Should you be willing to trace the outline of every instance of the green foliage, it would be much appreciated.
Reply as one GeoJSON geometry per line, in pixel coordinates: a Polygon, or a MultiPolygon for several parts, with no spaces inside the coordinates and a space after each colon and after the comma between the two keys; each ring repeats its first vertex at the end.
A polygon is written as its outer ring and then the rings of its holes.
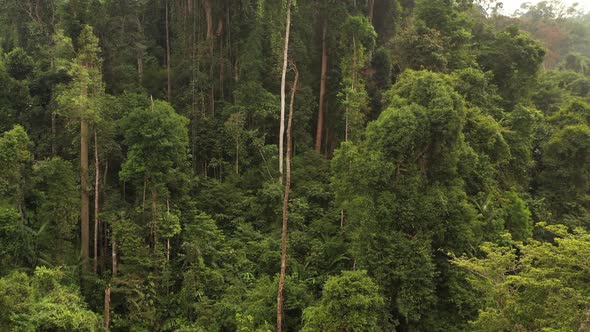
{"type": "Polygon", "coordinates": [[[33,173],[35,185],[35,198],[37,207],[35,212],[35,216],[39,225],[45,225],[49,230],[48,234],[53,234],[44,239],[43,246],[49,248],[53,246],[56,250],[56,259],[58,263],[63,264],[66,253],[71,253],[76,236],[79,217],[79,193],[74,170],[69,162],[56,157],[51,159],[40,162],[33,167],[33,173]]]}
{"type": "Polygon", "coordinates": [[[375,46],[376,33],[373,27],[369,22],[366,17],[356,16],[351,16],[342,24],[341,29],[340,46],[343,50],[344,55],[341,62],[342,76],[341,85],[342,89],[338,96],[344,109],[345,125],[345,141],[349,136],[355,140],[359,138],[361,129],[365,122],[365,118],[369,110],[369,98],[365,87],[366,83],[364,78],[360,74],[361,69],[367,65],[370,59],[368,56],[375,46]]]}
{"type": "Polygon", "coordinates": [[[35,271],[33,276],[29,276],[21,272],[15,272],[5,277],[0,280],[0,303],[4,309],[0,315],[0,327],[7,330],[68,331],[99,331],[99,316],[88,309],[77,289],[67,282],[65,273],[59,269],[51,269],[39,266],[35,271]]]}
{"type": "MultiPolygon", "coordinates": [[[[99,56],[100,49],[98,45],[98,39],[94,34],[92,27],[86,25],[79,36],[79,47],[73,59],[61,58],[60,61],[72,78],[71,82],[66,85],[60,87],[60,91],[55,98],[59,107],[58,114],[63,115],[71,119],[84,119],[96,122],[100,115],[99,104],[96,97],[102,95],[104,88],[102,84],[101,69],[101,60],[99,56]]],[[[55,38],[60,49],[63,49],[63,55],[67,56],[72,47],[70,39],[58,34],[55,38]]]]}
{"type": "Polygon", "coordinates": [[[469,281],[479,290],[486,300],[476,320],[472,322],[472,330],[477,331],[551,330],[587,330],[586,314],[590,299],[587,287],[584,282],[585,264],[590,244],[588,234],[580,229],[570,233],[565,226],[541,226],[543,230],[555,237],[553,243],[533,241],[527,245],[519,244],[514,247],[507,247],[486,243],[481,248],[485,255],[485,258],[456,258],[453,263],[471,273],[469,281]]]}
{"type": "Polygon", "coordinates": [[[5,239],[0,246],[0,267],[2,267],[3,275],[9,271],[8,267],[17,261],[23,248],[14,240],[18,239],[20,234],[19,229],[19,224],[20,216],[18,211],[16,208],[2,205],[0,208],[0,238],[5,239]]]}
{"type": "MultiPolygon", "coordinates": [[[[444,54],[449,66],[454,69],[463,68],[472,65],[474,61],[473,56],[468,48],[468,43],[471,39],[471,18],[467,15],[461,5],[461,1],[433,0],[417,0],[415,8],[415,18],[419,21],[418,26],[424,23],[426,27],[420,27],[421,32],[428,38],[428,41],[420,44],[427,45],[431,48],[440,42],[445,50],[439,50],[444,54]]],[[[435,58],[440,62],[441,55],[436,55],[435,58]]]]}
{"type": "Polygon", "coordinates": [[[26,132],[22,126],[16,125],[13,129],[4,133],[0,137],[0,169],[4,170],[0,176],[0,200],[6,200],[16,206],[20,206],[24,198],[24,182],[26,167],[32,158],[30,151],[31,142],[26,132]]]}
{"type": "Polygon", "coordinates": [[[506,193],[507,202],[505,224],[506,228],[510,233],[515,241],[525,241],[531,238],[533,234],[533,225],[531,217],[531,213],[527,207],[525,202],[519,197],[517,193],[511,192],[506,193]]]}
{"type": "Polygon", "coordinates": [[[126,160],[122,167],[121,174],[122,179],[140,181],[147,179],[153,185],[159,186],[171,181],[176,174],[186,166],[188,139],[187,127],[188,119],[176,113],[168,103],[156,100],[151,108],[139,108],[131,111],[127,117],[123,119],[122,125],[125,133],[125,144],[129,147],[126,160]]]}
{"type": "Polygon", "coordinates": [[[341,275],[329,278],[324,286],[319,306],[310,307],[305,310],[304,317],[305,325],[301,331],[380,331],[384,306],[384,298],[380,295],[379,288],[368,275],[366,271],[344,271],[341,275]]]}
{"type": "MultiPolygon", "coordinates": [[[[288,58],[301,75],[294,97],[293,139],[283,331],[588,331],[587,236],[590,187],[590,69],[590,17],[564,7],[554,0],[525,5],[514,17],[503,16],[499,0],[292,0],[288,58]],[[317,121],[321,83],[325,83],[322,121],[317,121]],[[321,141],[313,141],[319,128],[321,141]]],[[[104,289],[110,287],[110,331],[274,331],[279,264],[283,184],[278,181],[279,88],[288,1],[238,0],[232,1],[0,0],[0,107],[0,309],[0,331],[103,331],[104,289]],[[79,260],[79,139],[88,143],[88,182],[82,181],[89,196],[89,220],[98,220],[97,229],[90,225],[90,238],[96,235],[96,274],[79,260]],[[78,137],[78,125],[88,128],[88,136],[78,137]]],[[[287,87],[294,76],[288,71],[287,87]]]]}
{"type": "MultiPolygon", "coordinates": [[[[577,226],[585,219],[587,209],[586,194],[589,190],[590,180],[585,171],[581,171],[588,163],[587,158],[590,146],[590,128],[584,124],[568,126],[554,133],[545,146],[544,164],[545,168],[543,176],[544,187],[552,203],[556,205],[554,209],[556,216],[562,218],[566,215],[580,218],[576,221],[571,221],[577,226]]],[[[566,220],[571,219],[567,216],[566,220]]]]}
{"type": "Polygon", "coordinates": [[[453,252],[465,252],[475,241],[475,212],[468,202],[458,173],[459,157],[465,147],[462,132],[465,121],[464,100],[453,88],[448,77],[430,72],[417,72],[407,71],[385,96],[387,108],[374,123],[369,124],[365,134],[366,140],[356,144],[345,144],[338,151],[332,163],[334,174],[333,181],[337,201],[342,205],[351,234],[352,255],[360,268],[367,269],[384,290],[390,312],[398,313],[395,319],[406,326],[423,327],[419,322],[435,308],[438,269],[443,268],[434,261],[435,249],[453,252]]]}
{"type": "Polygon", "coordinates": [[[511,26],[500,32],[493,39],[483,46],[483,50],[479,56],[479,62],[482,68],[486,71],[491,71],[494,75],[494,83],[500,88],[499,91],[509,110],[513,107],[520,101],[526,98],[530,93],[529,86],[534,83],[541,64],[545,55],[545,51],[541,44],[526,33],[521,31],[515,26],[511,26]]]}
{"type": "Polygon", "coordinates": [[[0,131],[3,132],[11,129],[25,118],[25,112],[30,110],[30,106],[31,98],[27,87],[26,82],[19,82],[10,76],[5,69],[1,60],[0,63],[0,131]]]}
{"type": "Polygon", "coordinates": [[[34,69],[34,65],[33,60],[22,48],[16,48],[8,53],[5,60],[6,71],[14,78],[18,80],[22,80],[28,78],[32,73],[34,69]]]}
{"type": "Polygon", "coordinates": [[[444,42],[440,32],[436,30],[428,28],[422,21],[418,21],[415,25],[406,28],[395,38],[395,53],[399,56],[398,61],[403,69],[407,68],[416,70],[427,69],[438,71],[443,71],[447,69],[449,60],[445,53],[444,42]]]}

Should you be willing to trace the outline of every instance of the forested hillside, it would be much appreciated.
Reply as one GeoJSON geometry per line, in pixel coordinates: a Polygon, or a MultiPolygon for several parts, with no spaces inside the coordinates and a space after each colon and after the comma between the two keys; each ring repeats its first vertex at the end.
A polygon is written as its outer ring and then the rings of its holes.
{"type": "Polygon", "coordinates": [[[515,15],[505,16],[498,0],[0,0],[0,331],[408,331],[590,331],[590,15],[554,0],[524,5],[515,15]]]}

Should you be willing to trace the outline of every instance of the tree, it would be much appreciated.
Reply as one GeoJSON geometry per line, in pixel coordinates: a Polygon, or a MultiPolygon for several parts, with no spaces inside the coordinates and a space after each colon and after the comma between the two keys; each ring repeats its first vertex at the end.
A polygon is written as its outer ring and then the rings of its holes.
{"type": "Polygon", "coordinates": [[[17,125],[11,130],[0,135],[0,168],[4,170],[0,176],[0,202],[4,201],[13,206],[19,211],[21,223],[24,223],[25,216],[24,205],[24,183],[26,168],[25,168],[32,158],[30,151],[31,142],[23,127],[17,125]]]}
{"type": "Polygon", "coordinates": [[[588,287],[584,286],[584,278],[590,245],[590,238],[587,232],[580,229],[570,232],[566,226],[539,224],[539,230],[554,238],[554,243],[534,241],[528,244],[517,243],[512,246],[504,246],[485,242],[481,247],[485,257],[479,258],[462,257],[454,259],[453,263],[470,273],[469,281],[477,290],[484,300],[477,319],[470,323],[473,331],[494,331],[539,330],[543,329],[584,331],[588,329],[587,315],[590,302],[588,287]]]}
{"type": "Polygon", "coordinates": [[[188,132],[187,128],[188,120],[175,112],[173,108],[166,102],[156,100],[150,108],[138,108],[132,111],[122,121],[125,134],[125,143],[128,147],[127,156],[120,173],[121,178],[127,181],[132,180],[138,188],[143,188],[143,203],[145,208],[145,193],[148,189],[151,193],[152,213],[151,233],[152,239],[152,245],[156,246],[159,215],[158,210],[159,194],[167,195],[166,185],[172,181],[184,171],[187,164],[188,132]]]}
{"type": "Polygon", "coordinates": [[[462,155],[467,152],[462,132],[466,116],[463,98],[455,91],[447,76],[425,71],[407,71],[384,96],[386,108],[375,122],[370,123],[364,134],[365,139],[341,145],[331,164],[333,171],[332,181],[335,191],[337,205],[347,211],[345,232],[349,233],[353,267],[366,269],[383,290],[388,310],[403,328],[430,329],[427,324],[437,310],[446,310],[436,306],[436,288],[452,288],[456,277],[448,274],[448,260],[440,252],[466,252],[476,241],[475,211],[468,201],[458,171],[462,155]]]}
{"type": "Polygon", "coordinates": [[[230,115],[230,116],[224,125],[226,131],[235,142],[235,171],[236,175],[239,175],[239,159],[240,151],[241,147],[244,134],[245,117],[243,113],[239,112],[230,115]]]}
{"type": "Polygon", "coordinates": [[[53,252],[52,261],[58,264],[65,264],[74,246],[74,240],[78,231],[79,209],[80,205],[75,173],[70,162],[54,156],[54,158],[40,162],[34,166],[33,171],[35,185],[34,190],[37,203],[35,214],[40,226],[46,224],[52,235],[44,237],[43,246],[46,251],[53,252]]]}
{"type": "Polygon", "coordinates": [[[315,148],[316,152],[320,153],[321,149],[323,132],[324,114],[324,107],[326,91],[327,70],[328,62],[327,37],[327,29],[328,21],[325,17],[323,21],[322,34],[322,48],[321,71],[320,85],[319,100],[319,105],[317,123],[316,135],[315,148]]]}
{"type": "Polygon", "coordinates": [[[0,280],[0,303],[5,310],[0,314],[0,327],[9,330],[42,330],[90,332],[97,331],[99,324],[99,316],[90,310],[76,287],[68,283],[67,275],[61,269],[51,269],[44,267],[37,267],[34,272],[33,276],[29,276],[22,272],[14,272],[0,280]]]}
{"type": "Polygon", "coordinates": [[[590,180],[585,170],[589,162],[587,153],[590,148],[590,129],[586,124],[570,125],[555,132],[546,144],[543,162],[546,170],[541,174],[543,181],[543,188],[555,214],[555,220],[561,220],[571,226],[578,226],[585,225],[589,206],[586,198],[590,187],[590,180]]]}
{"type": "Polygon", "coordinates": [[[280,103],[281,103],[280,116],[279,143],[279,179],[282,184],[283,180],[283,166],[284,151],[285,111],[285,96],[287,67],[289,54],[289,39],[291,24],[291,10],[292,0],[287,0],[286,15],[285,32],[283,54],[282,72],[281,81],[281,89],[280,94],[281,98],[280,103]]]}
{"type": "MultiPolygon", "coordinates": [[[[15,125],[19,124],[23,125],[31,108],[31,98],[26,81],[17,81],[4,67],[3,61],[0,59],[0,132],[11,130],[15,125]]],[[[19,67],[19,69],[25,69],[20,67],[19,67]]],[[[18,76],[20,74],[14,73],[18,76]]]]}
{"type": "Polygon", "coordinates": [[[89,123],[95,122],[98,115],[96,97],[102,93],[101,70],[101,60],[99,56],[100,49],[98,45],[98,39],[94,34],[92,27],[85,25],[78,39],[79,47],[73,60],[69,65],[69,73],[72,77],[72,82],[65,86],[57,98],[62,113],[72,118],[79,119],[80,123],[80,187],[81,197],[80,201],[81,237],[81,258],[86,262],[84,267],[88,268],[90,240],[89,211],[89,196],[90,186],[88,172],[88,149],[89,123]]]}
{"type": "Polygon", "coordinates": [[[376,38],[376,32],[366,17],[360,16],[351,16],[341,25],[341,33],[340,46],[344,51],[344,55],[341,62],[342,71],[341,92],[338,94],[341,100],[341,104],[344,109],[345,130],[344,137],[346,142],[349,138],[349,134],[352,139],[358,138],[365,120],[365,116],[369,109],[369,101],[367,92],[365,88],[365,81],[361,74],[361,70],[369,63],[370,57],[370,52],[374,49],[376,38]]]}
{"type": "Polygon", "coordinates": [[[545,55],[545,50],[539,42],[526,33],[521,31],[515,26],[510,26],[497,34],[492,40],[486,41],[485,46],[479,56],[479,63],[485,71],[492,71],[494,75],[494,83],[498,86],[500,94],[504,99],[507,109],[512,109],[520,101],[526,98],[531,91],[529,87],[534,82],[539,69],[545,55]]]}
{"type": "Polygon", "coordinates": [[[330,277],[326,282],[323,289],[319,305],[307,308],[304,313],[304,319],[305,325],[301,331],[381,331],[385,302],[376,283],[368,276],[367,271],[361,270],[357,271],[343,271],[341,275],[330,277]]]}
{"type": "Polygon", "coordinates": [[[9,74],[14,78],[18,80],[23,80],[30,76],[33,72],[34,68],[34,64],[32,58],[21,48],[16,48],[10,52],[6,56],[6,69],[9,74]]]}
{"type": "Polygon", "coordinates": [[[299,73],[295,64],[293,63],[293,69],[295,73],[293,84],[291,88],[291,93],[287,132],[287,143],[286,166],[285,190],[283,199],[282,218],[281,247],[281,264],[278,288],[277,297],[277,331],[282,331],[283,307],[283,292],[286,274],[287,258],[287,243],[288,229],[289,207],[289,198],[291,183],[291,168],[292,146],[292,129],[294,105],[295,95],[297,90],[297,86],[299,78],[299,73]]]}

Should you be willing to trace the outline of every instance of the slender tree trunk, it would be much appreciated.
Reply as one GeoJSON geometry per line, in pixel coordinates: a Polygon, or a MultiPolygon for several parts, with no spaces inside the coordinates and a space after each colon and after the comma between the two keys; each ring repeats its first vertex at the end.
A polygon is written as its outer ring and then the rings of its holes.
{"type": "Polygon", "coordinates": [[[138,51],[137,58],[138,76],[138,83],[141,85],[143,81],[143,57],[140,53],[140,51],[138,51]]]}
{"type": "MultiPolygon", "coordinates": [[[[167,238],[166,249],[166,259],[168,263],[170,259],[171,246],[170,243],[170,238],[167,238]]],[[[168,197],[166,200],[167,212],[170,213],[170,208],[169,201],[168,197]]]]}
{"type": "Polygon", "coordinates": [[[170,240],[168,237],[166,247],[166,258],[168,262],[170,259],[170,252],[171,248],[170,244],[170,240]]]}
{"type": "Polygon", "coordinates": [[[139,85],[141,85],[143,81],[144,65],[144,47],[145,42],[144,40],[145,35],[143,26],[139,16],[137,17],[136,18],[136,23],[138,31],[141,33],[143,43],[140,46],[139,44],[136,51],[137,53],[137,61],[138,81],[139,85]]]}
{"type": "Polygon", "coordinates": [[[285,117],[285,98],[286,100],[285,92],[286,78],[288,58],[289,38],[290,33],[291,17],[291,8],[292,0],[288,0],[287,9],[286,26],[284,43],[283,62],[282,75],[281,80],[280,103],[281,107],[280,114],[280,121],[279,144],[279,179],[282,184],[283,178],[283,161],[284,147],[285,117]]]}
{"type": "Polygon", "coordinates": [[[327,44],[326,40],[327,36],[327,19],[324,19],[322,37],[322,51],[321,74],[320,86],[319,107],[316,134],[316,139],[315,148],[316,152],[321,153],[321,148],[323,131],[324,113],[324,102],[326,91],[327,69],[327,63],[328,59],[327,50],[327,44]]]}
{"type": "Polygon", "coordinates": [[[110,331],[110,309],[111,295],[111,291],[110,287],[105,288],[104,307],[104,319],[105,331],[110,331]]]}
{"type": "Polygon", "coordinates": [[[24,224],[25,219],[23,206],[22,202],[19,202],[18,205],[19,214],[20,218],[20,224],[21,226],[24,225],[24,224]]]}
{"type": "MultiPolygon", "coordinates": [[[[52,157],[55,157],[57,153],[56,148],[56,116],[55,112],[51,112],[51,153],[52,157]]],[[[55,53],[56,53],[55,49],[55,45],[52,45],[51,49],[50,50],[50,68],[52,72],[55,68],[55,57],[56,59],[55,53]]]]}
{"type": "Polygon", "coordinates": [[[166,0],[165,9],[166,16],[165,18],[166,40],[166,55],[167,77],[167,98],[168,102],[171,102],[171,61],[170,48],[169,25],[169,2],[170,1],[166,0]]]}
{"type": "Polygon", "coordinates": [[[80,124],[80,173],[81,195],[81,205],[80,209],[81,227],[81,258],[84,262],[84,266],[87,270],[89,267],[88,261],[89,257],[89,200],[88,167],[88,124],[86,120],[82,118],[80,124]]]}
{"type": "Polygon", "coordinates": [[[51,153],[54,158],[57,154],[56,145],[56,116],[52,111],[51,118],[51,153]]]}
{"type": "Polygon", "coordinates": [[[94,200],[94,256],[93,269],[96,274],[98,271],[98,250],[99,228],[99,187],[100,169],[98,153],[98,146],[97,133],[95,128],[93,133],[94,139],[94,148],[95,170],[95,177],[94,200]]]}
{"type": "Polygon", "coordinates": [[[211,37],[212,39],[213,31],[212,10],[211,0],[203,0],[203,6],[205,14],[207,27],[207,34],[206,36],[208,41],[211,37]]]}
{"type": "Polygon", "coordinates": [[[236,171],[236,175],[239,175],[239,138],[237,138],[236,141],[236,163],[235,167],[236,171]]]}
{"type": "MultiPolygon", "coordinates": [[[[106,259],[108,252],[108,236],[106,224],[102,223],[100,224],[101,232],[101,249],[99,254],[103,259],[100,260],[100,271],[105,271],[105,266],[107,263],[106,259]]],[[[108,160],[105,160],[104,164],[105,164],[103,173],[102,174],[102,185],[100,189],[102,197],[105,197],[105,189],[107,181],[108,169],[108,160]]]]}
{"type": "Polygon", "coordinates": [[[374,12],[374,8],[375,0],[368,0],[368,16],[369,22],[373,23],[374,12]]]}
{"type": "Polygon", "coordinates": [[[214,64],[213,58],[214,54],[214,35],[213,26],[212,5],[211,0],[203,0],[203,6],[205,13],[207,28],[207,33],[206,38],[209,44],[209,54],[210,60],[209,73],[209,77],[211,81],[211,85],[209,93],[209,102],[210,114],[214,116],[215,110],[215,90],[213,82],[214,64]]]}
{"type": "Polygon", "coordinates": [[[225,96],[224,89],[225,70],[224,51],[224,47],[223,38],[220,38],[219,51],[220,56],[219,57],[219,80],[220,80],[219,84],[219,88],[220,100],[224,102],[225,96]]]}
{"type": "Polygon", "coordinates": [[[155,249],[158,240],[157,235],[158,220],[158,215],[157,211],[158,207],[157,208],[158,195],[157,191],[154,189],[152,189],[152,230],[154,247],[155,249]]]}
{"type": "Polygon", "coordinates": [[[114,224],[115,220],[113,219],[111,226],[111,242],[112,262],[112,277],[114,278],[117,274],[118,270],[117,249],[116,241],[116,237],[114,229],[114,224]]]}
{"type": "Polygon", "coordinates": [[[280,274],[277,297],[277,315],[276,332],[282,332],[283,301],[283,295],[286,272],[286,254],[287,246],[288,224],[288,217],[289,199],[291,175],[291,164],[292,142],[292,123],[294,104],[294,99],[298,82],[299,74],[295,65],[293,65],[295,73],[295,77],[291,91],[290,107],[288,120],[287,137],[286,170],[285,192],[283,202],[281,245],[281,265],[280,274]]]}
{"type": "Polygon", "coordinates": [[[147,180],[147,179],[148,178],[144,178],[143,190],[142,205],[142,219],[145,223],[145,219],[146,199],[147,180]]]}
{"type": "Polygon", "coordinates": [[[103,173],[103,186],[101,190],[103,191],[103,196],[105,192],[105,188],[107,184],[107,180],[108,170],[109,169],[108,164],[108,160],[106,160],[105,163],[105,167],[103,173]]]}

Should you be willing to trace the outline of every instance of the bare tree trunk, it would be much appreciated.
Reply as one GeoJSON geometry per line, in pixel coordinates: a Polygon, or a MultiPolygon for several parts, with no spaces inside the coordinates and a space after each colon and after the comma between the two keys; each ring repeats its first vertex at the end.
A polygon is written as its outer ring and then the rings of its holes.
{"type": "Polygon", "coordinates": [[[110,287],[105,288],[104,307],[104,319],[105,331],[109,332],[110,328],[110,307],[111,295],[111,291],[110,287]]]}
{"type": "Polygon", "coordinates": [[[211,0],[203,0],[203,6],[205,13],[207,28],[207,33],[206,38],[209,43],[209,54],[210,60],[209,77],[211,80],[211,85],[209,95],[209,104],[210,112],[214,117],[215,109],[215,90],[213,82],[214,64],[213,58],[214,48],[214,37],[213,26],[212,5],[211,0]]]}
{"type": "Polygon", "coordinates": [[[88,188],[89,190],[88,177],[88,124],[86,120],[82,118],[80,124],[80,173],[81,195],[81,205],[80,209],[81,227],[81,258],[84,262],[85,269],[89,268],[88,260],[89,258],[89,195],[88,188]]]}
{"type": "MultiPolygon", "coordinates": [[[[170,250],[171,252],[170,238],[167,238],[166,249],[166,257],[167,263],[170,259],[170,250]]],[[[170,213],[170,208],[169,201],[168,197],[166,200],[167,212],[170,213]]]]}
{"type": "MultiPolygon", "coordinates": [[[[51,114],[51,153],[52,157],[55,157],[57,152],[56,149],[56,115],[53,111],[51,114]]],[[[55,46],[54,44],[51,48],[50,63],[50,67],[52,71],[55,69],[55,46]]]]}
{"type": "Polygon", "coordinates": [[[144,177],[143,191],[142,204],[142,221],[146,222],[145,221],[146,196],[147,180],[148,179],[144,177]]]}
{"type": "Polygon", "coordinates": [[[18,204],[19,216],[20,216],[19,220],[21,226],[25,224],[24,223],[25,219],[23,206],[22,202],[19,202],[18,204]]]}
{"type": "Polygon", "coordinates": [[[158,194],[156,190],[152,188],[152,227],[153,241],[154,247],[155,249],[158,240],[157,235],[158,219],[157,221],[158,216],[157,209],[158,209],[157,204],[158,198],[158,194]]]}
{"type": "Polygon", "coordinates": [[[284,150],[285,114],[285,92],[286,78],[288,58],[288,54],[289,40],[291,20],[291,8],[292,0],[288,0],[287,8],[286,27],[284,44],[283,61],[282,75],[281,80],[280,103],[281,107],[280,114],[280,121],[279,144],[279,179],[282,184],[283,178],[283,158],[284,150]]]}
{"type": "Polygon", "coordinates": [[[143,81],[143,66],[144,68],[143,61],[143,57],[140,53],[140,51],[138,51],[137,58],[138,76],[138,83],[141,85],[143,81]]]}
{"type": "Polygon", "coordinates": [[[373,23],[374,10],[374,6],[375,0],[368,0],[368,16],[369,22],[373,23]]]}
{"type": "Polygon", "coordinates": [[[94,147],[95,169],[95,173],[94,204],[94,256],[93,269],[96,274],[98,271],[98,254],[99,214],[99,187],[100,169],[98,153],[98,148],[97,133],[95,128],[94,131],[94,147]]]}
{"type": "Polygon", "coordinates": [[[239,175],[239,138],[237,138],[236,141],[236,162],[235,167],[236,171],[236,175],[239,175]]]}
{"type": "Polygon", "coordinates": [[[118,270],[117,251],[116,238],[114,230],[114,218],[111,225],[111,242],[112,262],[112,277],[116,277],[118,270]]]}
{"type": "Polygon", "coordinates": [[[319,109],[317,123],[315,148],[316,152],[321,153],[322,136],[323,132],[324,112],[324,102],[326,91],[327,69],[327,62],[328,60],[326,40],[327,34],[327,19],[324,19],[323,29],[322,36],[322,55],[321,72],[319,104],[319,109]]]}
{"type": "MultiPolygon", "coordinates": [[[[101,234],[101,238],[100,251],[99,255],[103,258],[100,261],[100,271],[105,271],[106,259],[108,251],[108,231],[106,225],[103,223],[100,224],[101,234]]],[[[105,190],[107,181],[108,169],[108,160],[104,160],[104,170],[102,174],[102,185],[100,189],[100,195],[105,198],[105,190]]]]}
{"type": "Polygon", "coordinates": [[[165,17],[166,39],[166,55],[167,77],[167,98],[168,102],[171,102],[171,60],[170,49],[169,26],[169,1],[167,0],[165,5],[166,19],[165,17]]]}
{"type": "Polygon", "coordinates": [[[219,64],[219,71],[220,69],[219,76],[220,84],[219,88],[220,98],[221,101],[224,101],[225,97],[224,89],[225,89],[224,85],[225,73],[224,49],[224,47],[223,38],[220,38],[220,43],[219,48],[220,46],[219,55],[220,53],[219,64]]]}
{"type": "Polygon", "coordinates": [[[139,85],[141,85],[143,81],[144,65],[144,50],[145,44],[144,40],[145,35],[143,26],[139,16],[137,17],[136,18],[136,23],[138,31],[139,32],[141,33],[142,39],[142,44],[138,46],[136,51],[137,53],[137,61],[138,81],[139,85]]]}
{"type": "Polygon", "coordinates": [[[168,237],[166,247],[166,258],[168,262],[170,259],[170,251],[171,249],[170,244],[170,240],[168,237]]]}
{"type": "Polygon", "coordinates": [[[208,39],[212,38],[213,32],[212,11],[211,0],[203,0],[203,6],[205,13],[207,28],[207,36],[206,34],[207,39],[208,39]]]}
{"type": "Polygon", "coordinates": [[[51,153],[53,157],[55,157],[57,153],[56,146],[56,116],[52,111],[51,118],[51,153]]]}
{"type": "Polygon", "coordinates": [[[281,245],[281,265],[277,299],[277,315],[276,332],[282,332],[283,301],[283,295],[286,272],[286,260],[288,221],[289,195],[290,191],[291,171],[292,136],[292,124],[294,101],[299,75],[298,71],[294,63],[293,65],[295,76],[291,92],[290,106],[288,122],[287,135],[286,171],[285,192],[283,202],[281,245]]]}

